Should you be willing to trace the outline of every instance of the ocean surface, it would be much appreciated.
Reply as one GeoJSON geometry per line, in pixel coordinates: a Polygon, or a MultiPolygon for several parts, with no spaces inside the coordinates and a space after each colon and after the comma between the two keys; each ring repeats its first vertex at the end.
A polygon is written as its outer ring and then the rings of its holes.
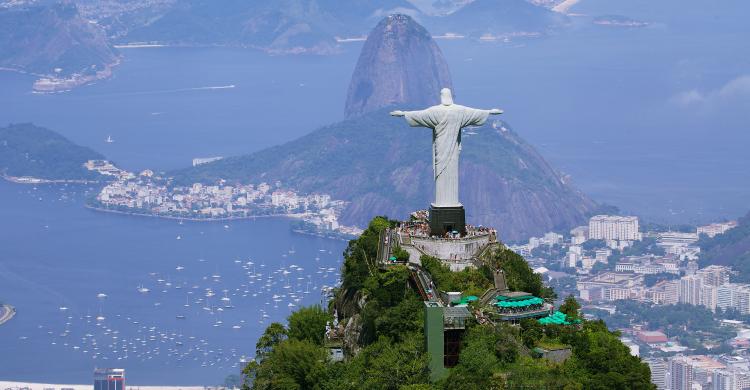
{"type": "MultiPolygon", "coordinates": [[[[132,384],[216,384],[237,371],[240,358],[252,356],[256,339],[270,321],[282,321],[294,305],[319,303],[321,286],[335,284],[345,243],[293,234],[286,219],[262,219],[225,223],[195,223],[98,213],[82,207],[94,189],[74,186],[26,186],[2,182],[0,186],[0,301],[15,305],[19,315],[0,328],[0,379],[89,383],[93,366],[123,366],[132,384]]],[[[582,2],[575,11],[590,16],[620,12],[651,24],[645,29],[593,25],[589,16],[573,17],[570,30],[544,38],[509,42],[438,41],[452,70],[457,103],[505,109],[504,119],[556,168],[570,175],[576,186],[596,200],[612,204],[651,221],[666,223],[699,223],[746,214],[750,195],[750,131],[750,52],[746,48],[748,29],[741,20],[704,17],[697,11],[658,13],[653,7],[613,10],[620,1],[582,2]],[[701,25],[711,20],[723,27],[701,25]]],[[[0,123],[35,122],[99,151],[125,169],[166,171],[190,165],[192,158],[244,154],[294,139],[319,127],[342,119],[346,90],[362,43],[344,44],[342,54],[330,56],[271,56],[251,50],[228,48],[160,48],[122,49],[124,60],[111,79],[63,93],[47,95],[31,94],[31,76],[0,71],[0,123]]],[[[669,1],[658,3],[678,7],[683,3],[669,1]]]]}
{"type": "Polygon", "coordinates": [[[227,375],[240,373],[241,359],[253,357],[257,338],[271,321],[284,321],[294,307],[322,303],[321,287],[336,285],[344,242],[291,233],[289,219],[273,218],[215,223],[192,222],[107,214],[82,207],[89,189],[81,186],[29,186],[0,182],[0,202],[6,206],[0,207],[0,301],[16,306],[17,316],[0,327],[0,379],[9,380],[63,383],[90,383],[93,367],[126,367],[129,384],[198,385],[221,385],[227,375]]]}

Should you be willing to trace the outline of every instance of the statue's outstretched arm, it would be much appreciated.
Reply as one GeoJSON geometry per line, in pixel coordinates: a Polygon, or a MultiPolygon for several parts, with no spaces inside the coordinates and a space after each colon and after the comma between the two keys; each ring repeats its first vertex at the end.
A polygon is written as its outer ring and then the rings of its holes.
{"type": "Polygon", "coordinates": [[[488,110],[490,115],[495,115],[502,114],[504,111],[500,109],[495,108],[493,109],[488,110]]]}
{"type": "Polygon", "coordinates": [[[399,117],[403,117],[405,115],[405,111],[397,110],[390,112],[391,117],[392,116],[399,117]]]}

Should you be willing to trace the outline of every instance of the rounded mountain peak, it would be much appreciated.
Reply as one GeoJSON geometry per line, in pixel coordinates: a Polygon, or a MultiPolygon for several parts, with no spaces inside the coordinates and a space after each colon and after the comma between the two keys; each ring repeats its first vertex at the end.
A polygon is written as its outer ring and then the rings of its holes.
{"type": "Polygon", "coordinates": [[[400,104],[407,106],[427,106],[439,103],[439,91],[443,88],[452,88],[452,84],[449,69],[441,51],[427,30],[407,15],[395,14],[383,18],[370,33],[363,47],[350,83],[345,106],[345,117],[351,118],[389,106],[400,104]]]}

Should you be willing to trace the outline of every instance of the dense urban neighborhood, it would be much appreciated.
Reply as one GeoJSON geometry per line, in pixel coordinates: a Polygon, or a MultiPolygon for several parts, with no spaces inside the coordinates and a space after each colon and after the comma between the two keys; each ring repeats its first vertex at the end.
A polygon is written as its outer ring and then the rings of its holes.
{"type": "Polygon", "coordinates": [[[277,182],[272,185],[267,183],[231,185],[223,181],[214,185],[204,185],[196,182],[191,186],[174,186],[170,178],[159,176],[149,169],[136,174],[118,168],[108,161],[100,160],[91,160],[86,163],[86,168],[114,178],[112,182],[103,187],[96,197],[91,203],[91,207],[101,210],[189,220],[216,220],[250,218],[266,216],[289,216],[299,218],[303,221],[297,230],[307,233],[347,237],[354,236],[361,231],[355,227],[342,226],[338,223],[337,216],[345,205],[344,201],[334,200],[327,194],[301,195],[292,190],[284,189],[281,182],[277,182]]]}
{"type": "Polygon", "coordinates": [[[526,257],[537,273],[543,274],[559,295],[573,294],[581,302],[586,318],[603,318],[609,327],[620,331],[622,341],[629,346],[632,354],[642,357],[650,366],[653,383],[660,389],[743,389],[750,386],[750,373],[748,349],[750,345],[750,284],[737,282],[743,278],[732,267],[721,265],[707,265],[701,258],[701,245],[719,237],[737,226],[737,221],[718,222],[688,230],[684,227],[677,231],[662,228],[642,231],[638,217],[599,215],[591,218],[588,225],[572,229],[568,234],[548,233],[511,248],[526,257]]]}

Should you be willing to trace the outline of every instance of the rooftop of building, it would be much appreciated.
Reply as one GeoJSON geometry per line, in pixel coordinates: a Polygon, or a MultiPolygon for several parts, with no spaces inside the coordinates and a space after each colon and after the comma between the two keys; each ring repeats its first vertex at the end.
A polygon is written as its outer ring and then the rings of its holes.
{"type": "Polygon", "coordinates": [[[581,282],[594,283],[624,284],[628,282],[642,278],[643,277],[637,274],[626,273],[606,272],[580,279],[581,282]]]}

